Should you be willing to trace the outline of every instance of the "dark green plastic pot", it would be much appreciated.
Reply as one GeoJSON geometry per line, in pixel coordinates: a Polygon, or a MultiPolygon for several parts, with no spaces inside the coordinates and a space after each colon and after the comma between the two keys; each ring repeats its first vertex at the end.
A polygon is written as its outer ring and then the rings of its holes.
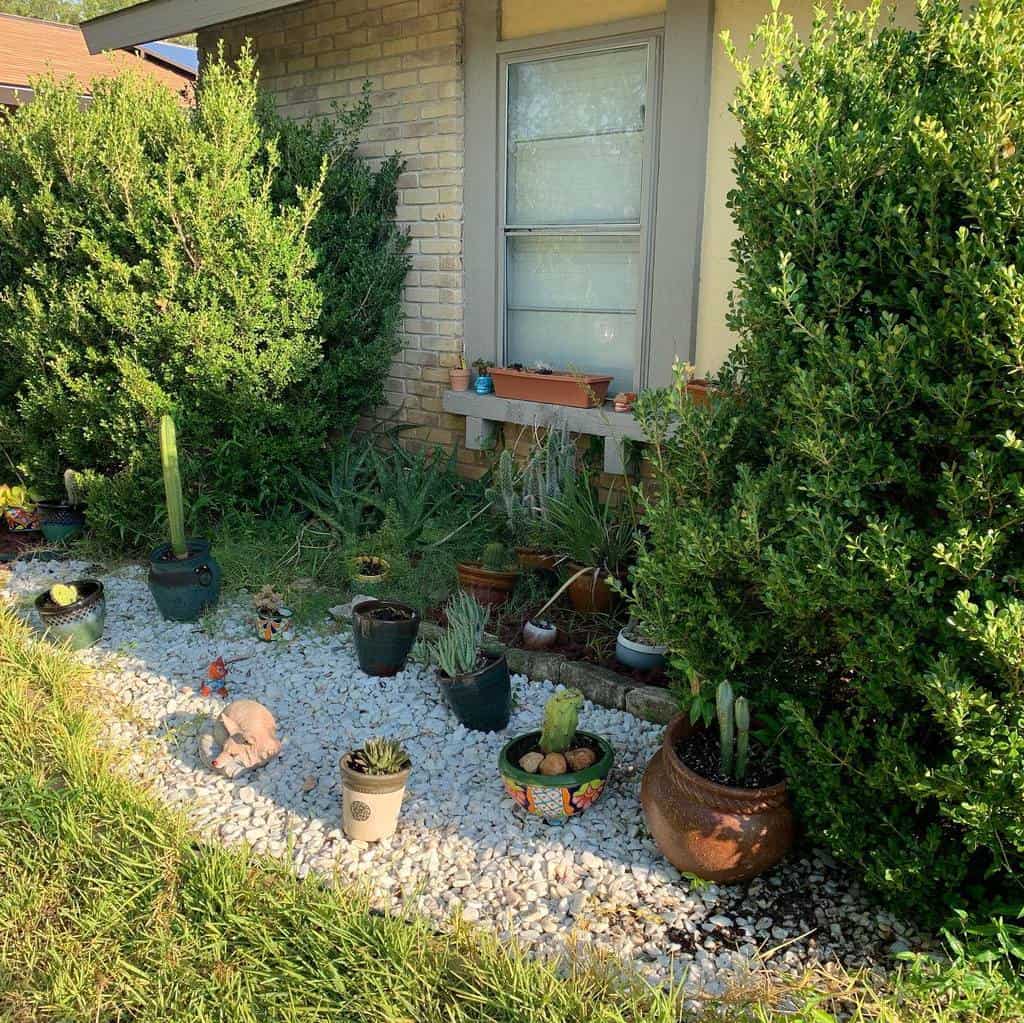
{"type": "Polygon", "coordinates": [[[148,584],[157,606],[165,619],[183,622],[195,622],[206,611],[215,606],[219,598],[222,571],[211,553],[209,541],[202,539],[188,539],[188,558],[178,560],[173,555],[170,544],[161,545],[151,553],[148,584]]]}
{"type": "Polygon", "coordinates": [[[461,723],[468,729],[487,732],[500,731],[507,727],[511,711],[511,688],[509,670],[505,655],[501,655],[477,671],[453,678],[439,672],[437,678],[445,701],[461,723]]]}
{"type": "Polygon", "coordinates": [[[70,539],[80,534],[84,530],[85,518],[83,509],[63,502],[39,502],[36,507],[40,522],[40,528],[46,540],[50,542],[58,542],[70,539]]]}
{"type": "Polygon", "coordinates": [[[352,621],[353,635],[358,660],[361,670],[368,675],[380,677],[392,677],[404,668],[417,636],[421,619],[419,614],[414,608],[398,602],[374,600],[366,600],[353,607],[352,621]],[[377,616],[391,609],[409,616],[393,621],[388,621],[377,616]]]}
{"type": "Polygon", "coordinates": [[[35,604],[46,637],[55,642],[69,642],[72,650],[85,649],[95,644],[102,636],[105,620],[105,598],[103,584],[97,580],[87,579],[73,582],[79,593],[79,599],[72,604],[61,606],[54,603],[50,598],[50,590],[45,591],[36,598],[35,604]]]}

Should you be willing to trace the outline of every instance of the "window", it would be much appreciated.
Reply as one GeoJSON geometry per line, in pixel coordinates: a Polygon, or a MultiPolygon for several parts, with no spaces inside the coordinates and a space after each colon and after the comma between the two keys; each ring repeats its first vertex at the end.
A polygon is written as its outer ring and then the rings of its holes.
{"type": "Polygon", "coordinates": [[[504,301],[503,334],[505,364],[546,362],[558,368],[613,375],[612,391],[633,389],[641,378],[648,286],[650,205],[653,186],[652,95],[656,64],[655,39],[609,47],[580,49],[539,57],[509,57],[503,62],[504,172],[499,208],[499,275],[504,301]]]}

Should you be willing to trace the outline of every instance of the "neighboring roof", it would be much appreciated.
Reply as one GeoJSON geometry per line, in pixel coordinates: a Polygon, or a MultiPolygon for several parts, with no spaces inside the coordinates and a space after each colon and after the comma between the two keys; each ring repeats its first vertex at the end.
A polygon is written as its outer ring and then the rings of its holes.
{"type": "Polygon", "coordinates": [[[104,50],[134,46],[148,40],[169,38],[198,30],[202,28],[284,7],[292,6],[301,0],[149,0],[88,20],[81,25],[90,51],[95,54],[104,50]]]}
{"type": "Polygon", "coordinates": [[[146,54],[194,75],[198,74],[199,65],[198,50],[194,47],[161,41],[138,44],[137,48],[146,54]]]}
{"type": "Polygon", "coordinates": [[[99,56],[90,54],[81,30],[75,26],[4,14],[0,14],[0,103],[24,102],[31,98],[30,79],[51,71],[59,80],[71,76],[77,80],[83,95],[88,95],[90,84],[95,79],[113,77],[130,66],[159,80],[178,93],[195,79],[195,73],[173,65],[171,61],[119,50],[99,56]]]}

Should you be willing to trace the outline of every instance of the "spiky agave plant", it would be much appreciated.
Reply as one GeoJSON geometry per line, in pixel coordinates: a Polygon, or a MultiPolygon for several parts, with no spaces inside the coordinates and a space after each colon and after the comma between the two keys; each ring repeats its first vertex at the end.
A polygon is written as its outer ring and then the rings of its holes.
{"type": "Polygon", "coordinates": [[[402,745],[396,740],[380,738],[371,738],[365,742],[361,749],[353,751],[350,758],[352,768],[366,775],[383,776],[395,775],[407,769],[411,764],[410,757],[402,745]]]}

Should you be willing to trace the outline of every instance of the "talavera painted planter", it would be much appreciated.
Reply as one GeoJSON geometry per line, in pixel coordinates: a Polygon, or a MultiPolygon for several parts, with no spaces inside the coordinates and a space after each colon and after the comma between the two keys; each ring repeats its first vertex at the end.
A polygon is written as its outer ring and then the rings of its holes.
{"type": "Polygon", "coordinates": [[[79,599],[72,604],[61,606],[53,603],[48,590],[38,596],[35,602],[45,636],[53,642],[69,642],[73,650],[85,649],[95,644],[102,636],[105,620],[106,605],[103,584],[97,580],[87,579],[73,582],[79,593],[79,599]]]}
{"type": "Polygon", "coordinates": [[[717,784],[693,772],[681,760],[675,748],[695,732],[687,714],[678,716],[667,726],[663,744],[648,765],[641,784],[641,801],[646,824],[660,851],[679,870],[710,881],[730,883],[748,880],[770,869],[786,855],[794,839],[794,823],[785,780],[766,788],[744,788],[717,784]]]}
{"type": "Polygon", "coordinates": [[[525,772],[517,765],[524,754],[536,749],[541,737],[541,731],[534,731],[517,737],[504,746],[499,756],[499,769],[507,794],[524,809],[543,818],[550,823],[561,823],[581,813],[595,802],[603,793],[614,759],[614,750],[604,737],[581,731],[576,734],[576,742],[581,740],[598,751],[598,761],[581,771],[549,776],[525,772]]]}

